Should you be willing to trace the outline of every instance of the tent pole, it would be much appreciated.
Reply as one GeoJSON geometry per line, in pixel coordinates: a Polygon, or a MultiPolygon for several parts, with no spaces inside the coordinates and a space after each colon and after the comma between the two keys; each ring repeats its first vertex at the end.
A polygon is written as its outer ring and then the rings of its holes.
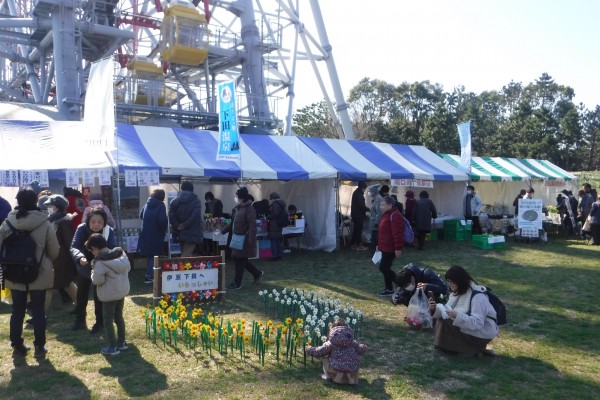
{"type": "Polygon", "coordinates": [[[120,205],[121,205],[120,193],[119,170],[118,162],[119,158],[119,150],[117,145],[117,158],[116,162],[109,151],[104,152],[112,165],[113,173],[112,179],[113,185],[113,190],[116,196],[112,196],[113,200],[113,207],[115,211],[116,219],[116,231],[118,243],[123,244],[122,230],[121,211],[120,205]]]}

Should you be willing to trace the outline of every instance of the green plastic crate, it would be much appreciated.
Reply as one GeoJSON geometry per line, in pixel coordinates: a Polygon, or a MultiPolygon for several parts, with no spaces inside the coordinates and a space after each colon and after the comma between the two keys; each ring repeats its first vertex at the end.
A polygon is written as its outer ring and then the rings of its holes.
{"type": "Polygon", "coordinates": [[[472,235],[472,237],[471,242],[473,247],[476,247],[482,249],[491,249],[493,248],[493,244],[488,241],[490,235],[472,235]]]}
{"type": "Polygon", "coordinates": [[[445,231],[445,238],[446,240],[459,241],[464,241],[465,239],[465,231],[463,230],[457,230],[455,231],[445,231]]]}

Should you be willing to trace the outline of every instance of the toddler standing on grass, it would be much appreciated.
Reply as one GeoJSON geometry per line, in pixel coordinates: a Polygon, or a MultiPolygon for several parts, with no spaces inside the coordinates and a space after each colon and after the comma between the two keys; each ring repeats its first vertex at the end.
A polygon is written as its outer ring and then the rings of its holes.
{"type": "Polygon", "coordinates": [[[323,357],[323,367],[324,373],[321,377],[326,380],[328,380],[338,383],[356,385],[358,382],[358,373],[360,366],[360,354],[364,353],[367,349],[366,344],[359,344],[354,338],[353,331],[342,318],[334,321],[328,334],[328,339],[322,346],[318,347],[307,346],[306,349],[307,354],[313,357],[323,357]]]}
{"type": "Polygon", "coordinates": [[[100,234],[95,233],[91,235],[84,245],[94,256],[92,267],[91,280],[97,287],[98,298],[102,303],[104,325],[109,346],[101,348],[102,355],[116,355],[128,348],[125,339],[125,324],[123,316],[124,299],[130,289],[128,274],[130,270],[130,262],[124,251],[117,246],[112,250],[108,248],[106,239],[100,234]],[[116,338],[113,322],[117,324],[117,333],[116,338]]]}

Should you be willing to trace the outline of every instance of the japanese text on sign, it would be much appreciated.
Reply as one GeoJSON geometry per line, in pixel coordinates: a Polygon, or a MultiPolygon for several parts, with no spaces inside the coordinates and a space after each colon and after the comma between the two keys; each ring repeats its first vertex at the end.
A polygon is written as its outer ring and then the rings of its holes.
{"type": "Polygon", "coordinates": [[[186,292],[188,291],[218,289],[218,275],[219,269],[215,268],[211,269],[192,270],[178,271],[164,271],[162,274],[162,292],[167,293],[186,292]]]}

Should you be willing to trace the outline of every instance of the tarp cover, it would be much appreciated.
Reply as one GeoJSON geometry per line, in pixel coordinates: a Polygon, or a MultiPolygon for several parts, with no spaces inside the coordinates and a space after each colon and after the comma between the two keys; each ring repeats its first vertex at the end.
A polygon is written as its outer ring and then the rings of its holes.
{"type": "Polygon", "coordinates": [[[86,127],[82,121],[34,121],[0,120],[0,170],[50,170],[111,168],[111,163],[104,151],[92,148],[84,142],[81,133],[86,127]]]}
{"type": "Polygon", "coordinates": [[[338,171],[341,179],[357,180],[361,179],[374,180],[401,179],[419,179],[441,181],[468,181],[468,176],[457,168],[439,158],[436,154],[421,146],[390,144],[364,141],[299,137],[303,142],[338,171]]]}
{"type": "Polygon", "coordinates": [[[298,180],[332,178],[336,177],[337,172],[295,137],[252,135],[241,135],[241,161],[217,160],[218,132],[192,130],[176,128],[137,126],[117,124],[117,150],[113,154],[121,171],[128,168],[160,168],[163,175],[187,176],[199,176],[227,178],[239,178],[243,169],[243,178],[249,179],[298,180]]]}
{"type": "MultiPolygon", "coordinates": [[[[565,181],[576,180],[575,176],[546,160],[524,159],[501,157],[472,157],[471,165],[472,171],[472,181],[505,181],[540,180],[561,180],[565,181]]],[[[439,154],[439,156],[456,166],[460,164],[460,156],[445,154],[439,154]]]]}

